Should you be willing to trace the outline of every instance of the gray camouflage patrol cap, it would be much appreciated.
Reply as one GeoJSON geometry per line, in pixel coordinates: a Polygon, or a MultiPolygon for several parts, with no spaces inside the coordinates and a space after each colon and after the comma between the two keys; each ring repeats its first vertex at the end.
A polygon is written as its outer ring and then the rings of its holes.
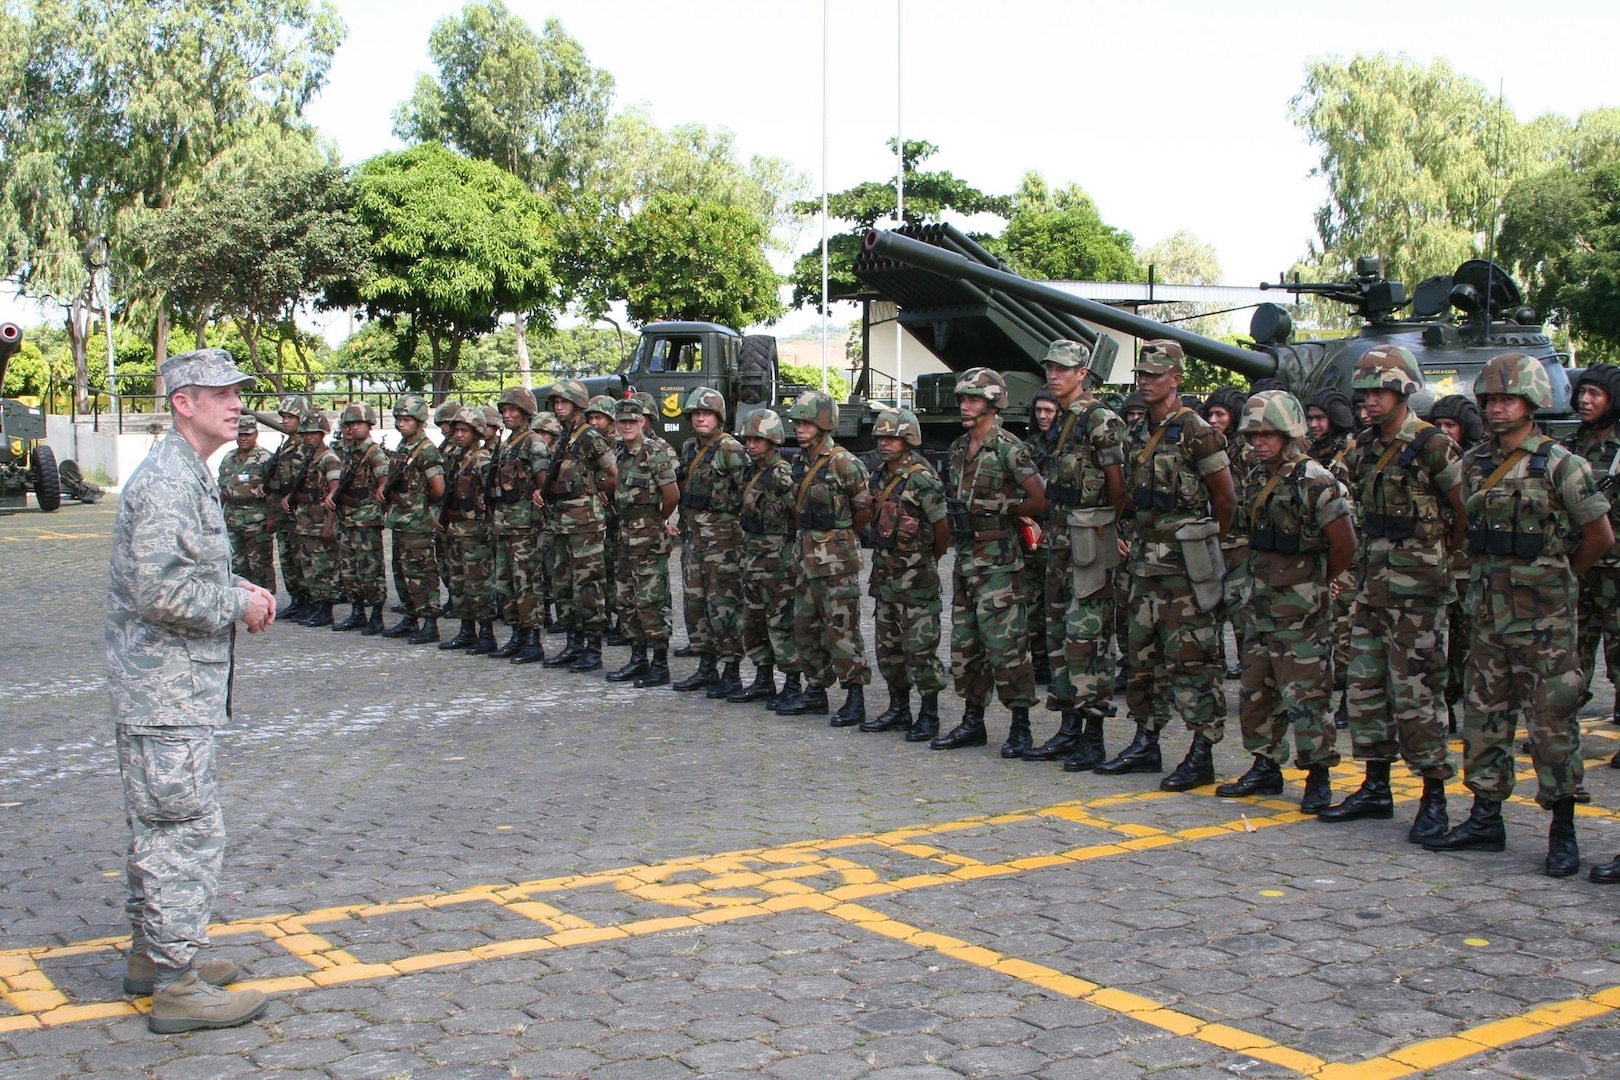
{"type": "Polygon", "coordinates": [[[1052,343],[1042,362],[1044,364],[1051,364],[1066,368],[1085,367],[1089,366],[1091,359],[1091,349],[1082,343],[1070,340],[1061,339],[1052,343]]]}
{"type": "Polygon", "coordinates": [[[224,349],[208,348],[172,356],[161,365],[159,372],[170,396],[180,390],[190,387],[221,387],[250,385],[255,381],[253,376],[244,373],[237,367],[231,354],[224,349]]]}

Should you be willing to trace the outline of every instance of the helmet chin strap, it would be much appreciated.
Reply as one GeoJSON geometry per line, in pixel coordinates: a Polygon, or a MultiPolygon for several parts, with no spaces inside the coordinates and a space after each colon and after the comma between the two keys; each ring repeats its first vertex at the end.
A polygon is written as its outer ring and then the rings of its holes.
{"type": "Polygon", "coordinates": [[[1490,421],[1490,426],[1493,434],[1500,435],[1510,435],[1521,428],[1530,426],[1533,422],[1532,416],[1528,412],[1513,420],[1509,421],[1490,421]]]}

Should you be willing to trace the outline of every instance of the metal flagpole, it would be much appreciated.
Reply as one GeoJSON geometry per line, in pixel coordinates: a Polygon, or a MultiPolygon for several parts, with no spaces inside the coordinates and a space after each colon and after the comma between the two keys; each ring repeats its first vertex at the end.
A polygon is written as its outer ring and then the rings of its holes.
{"type": "Polygon", "coordinates": [[[821,356],[821,389],[824,394],[828,391],[829,337],[829,229],[828,206],[828,138],[829,53],[828,14],[829,0],[823,0],[822,8],[823,22],[822,49],[822,135],[821,158],[821,220],[822,228],[821,261],[822,341],[821,356]]]}
{"type": "MultiPolygon", "coordinates": [[[[904,224],[904,161],[903,118],[903,0],[897,0],[897,138],[896,212],[897,226],[904,224]]],[[[895,407],[904,407],[903,353],[904,335],[898,315],[898,302],[895,308],[895,407]]]]}

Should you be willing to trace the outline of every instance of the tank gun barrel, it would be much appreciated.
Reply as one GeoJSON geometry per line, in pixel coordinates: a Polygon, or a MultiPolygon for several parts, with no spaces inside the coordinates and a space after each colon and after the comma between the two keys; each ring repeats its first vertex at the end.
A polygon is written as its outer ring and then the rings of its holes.
{"type": "Polygon", "coordinates": [[[1003,292],[1139,338],[1174,340],[1190,355],[1251,378],[1275,377],[1278,370],[1277,358],[1268,353],[1244,349],[1112,307],[975,262],[959,254],[889,231],[869,230],[863,241],[865,249],[874,255],[1003,292]]]}

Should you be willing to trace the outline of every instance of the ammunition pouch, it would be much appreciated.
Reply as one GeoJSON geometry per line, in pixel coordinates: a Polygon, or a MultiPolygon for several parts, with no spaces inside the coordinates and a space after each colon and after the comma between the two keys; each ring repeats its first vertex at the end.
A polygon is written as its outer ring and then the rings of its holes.
{"type": "Polygon", "coordinates": [[[763,535],[765,530],[763,514],[756,510],[744,510],[739,516],[739,526],[743,532],[755,535],[763,535]]]}
{"type": "Polygon", "coordinates": [[[338,505],[346,508],[353,509],[359,507],[363,501],[361,497],[357,495],[345,494],[336,500],[338,505]]]}
{"type": "Polygon", "coordinates": [[[1175,492],[1168,490],[1158,490],[1145,483],[1138,485],[1133,500],[1138,511],[1152,510],[1162,512],[1174,511],[1177,507],[1175,492]]]}
{"type": "Polygon", "coordinates": [[[947,522],[953,545],[959,550],[971,547],[975,537],[975,529],[972,515],[965,499],[954,497],[946,497],[947,522]]]}
{"type": "Polygon", "coordinates": [[[1082,600],[1095,594],[1107,584],[1112,570],[1119,563],[1118,534],[1115,511],[1110,507],[1070,510],[1067,516],[1072,581],[1075,599],[1082,600]]]}
{"type": "Polygon", "coordinates": [[[1275,529],[1271,527],[1251,529],[1248,545],[1253,551],[1274,552],[1280,555],[1291,556],[1300,552],[1300,538],[1298,534],[1275,529]]]}
{"type": "Polygon", "coordinates": [[[1063,510],[1079,506],[1081,501],[1082,494],[1080,486],[1076,484],[1063,482],[1050,482],[1046,484],[1045,493],[1048,501],[1054,509],[1063,510]]]}
{"type": "Polygon", "coordinates": [[[1393,541],[1403,541],[1411,538],[1415,535],[1417,522],[1414,516],[1368,512],[1363,515],[1362,531],[1367,537],[1384,538],[1393,541]]]}
{"type": "Polygon", "coordinates": [[[680,504],[683,509],[698,511],[707,511],[713,508],[713,496],[707,491],[697,491],[689,489],[681,495],[680,504]]]}
{"type": "Polygon", "coordinates": [[[582,475],[574,474],[567,478],[554,478],[549,481],[546,488],[547,494],[564,499],[575,499],[583,497],[586,493],[586,484],[585,479],[582,475]]]}
{"type": "Polygon", "coordinates": [[[800,510],[797,518],[799,528],[811,531],[826,531],[851,528],[853,523],[850,519],[839,518],[830,509],[806,507],[800,510]]]}
{"type": "Polygon", "coordinates": [[[493,501],[505,505],[519,503],[529,498],[532,491],[532,485],[525,483],[513,488],[499,488],[493,494],[493,501]]]}
{"type": "Polygon", "coordinates": [[[1195,601],[1200,611],[1209,612],[1215,610],[1223,598],[1225,569],[1224,557],[1219,544],[1219,524],[1212,518],[1201,518],[1186,523],[1175,530],[1174,537],[1181,547],[1195,601]]]}
{"type": "Polygon", "coordinates": [[[1545,550],[1545,536],[1541,533],[1529,533],[1500,529],[1491,529],[1482,524],[1468,526],[1466,537],[1467,551],[1472,555],[1485,554],[1495,556],[1508,556],[1528,559],[1539,557],[1545,550]]]}

